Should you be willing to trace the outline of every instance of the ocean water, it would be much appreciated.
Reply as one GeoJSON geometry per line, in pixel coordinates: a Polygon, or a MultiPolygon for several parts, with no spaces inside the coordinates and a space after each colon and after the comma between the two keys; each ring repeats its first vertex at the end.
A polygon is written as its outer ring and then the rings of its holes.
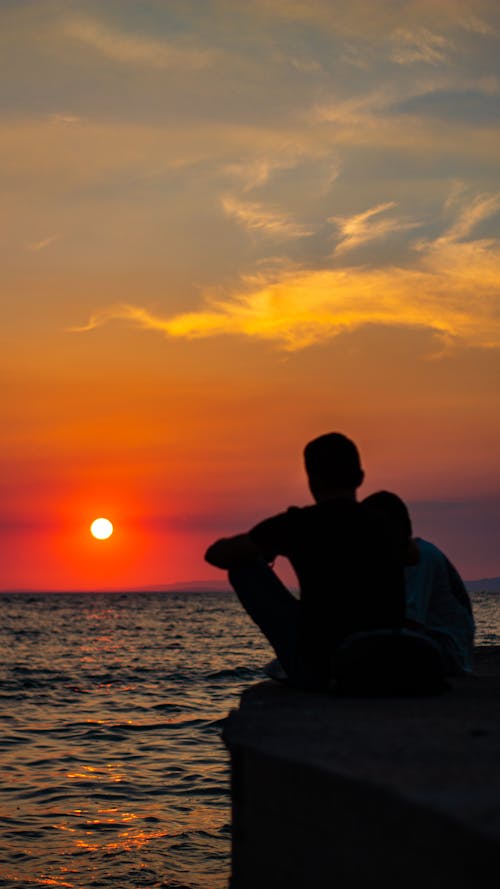
{"type": "MultiPolygon", "coordinates": [[[[0,887],[19,889],[47,886],[69,889],[159,887],[174,889],[221,889],[228,884],[230,861],[230,811],[228,757],[220,736],[222,722],[246,686],[264,677],[261,669],[272,653],[231,594],[187,593],[143,594],[68,594],[0,595],[0,634],[2,661],[0,668],[0,756],[2,779],[0,786],[0,887]]],[[[500,595],[473,595],[478,644],[500,644],[500,595]]]]}
{"type": "Polygon", "coordinates": [[[260,668],[271,652],[230,594],[93,594],[3,595],[0,599],[0,638],[2,661],[0,668],[1,769],[0,802],[0,886],[27,889],[41,886],[78,887],[159,887],[203,889],[227,886],[230,848],[230,817],[228,791],[228,757],[220,737],[221,723],[245,687],[262,676],[260,668]]]}

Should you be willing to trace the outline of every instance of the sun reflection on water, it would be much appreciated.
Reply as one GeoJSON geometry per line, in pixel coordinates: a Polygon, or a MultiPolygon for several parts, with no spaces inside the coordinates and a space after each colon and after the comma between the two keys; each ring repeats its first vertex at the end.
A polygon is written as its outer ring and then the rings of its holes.
{"type": "Polygon", "coordinates": [[[70,779],[86,780],[94,782],[101,780],[108,782],[120,783],[126,778],[125,774],[121,771],[114,771],[124,769],[124,763],[108,763],[98,768],[87,764],[83,766],[83,771],[79,772],[70,772],[66,773],[66,777],[70,779]]]}
{"type": "MultiPolygon", "coordinates": [[[[118,839],[102,842],[98,839],[92,841],[88,839],[79,839],[75,841],[76,848],[90,852],[94,852],[98,850],[105,853],[118,852],[130,852],[141,848],[158,839],[180,835],[181,831],[177,831],[172,833],[164,829],[159,829],[147,831],[139,829],[132,830],[125,830],[120,834],[118,839]]],[[[90,830],[87,835],[92,836],[92,832],[90,830]]]]}

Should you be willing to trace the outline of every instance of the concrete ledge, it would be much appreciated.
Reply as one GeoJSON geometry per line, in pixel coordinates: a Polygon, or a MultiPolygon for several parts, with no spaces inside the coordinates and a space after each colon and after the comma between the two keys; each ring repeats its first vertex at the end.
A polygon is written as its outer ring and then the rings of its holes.
{"type": "Polygon", "coordinates": [[[500,862],[500,648],[479,649],[475,676],[454,681],[450,692],[435,698],[350,699],[297,692],[269,681],[248,689],[242,697],[240,709],[228,717],[223,736],[231,754],[233,819],[232,889],[299,889],[369,887],[379,882],[390,889],[438,889],[486,886],[488,875],[500,862]]]}

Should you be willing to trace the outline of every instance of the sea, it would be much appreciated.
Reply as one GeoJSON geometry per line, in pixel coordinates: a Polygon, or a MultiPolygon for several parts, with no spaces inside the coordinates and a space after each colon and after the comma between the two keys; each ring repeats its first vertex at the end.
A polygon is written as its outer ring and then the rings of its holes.
{"type": "MultiPolygon", "coordinates": [[[[137,889],[144,887],[176,889],[221,889],[228,886],[230,867],[230,807],[228,754],[221,737],[222,723],[246,687],[266,677],[262,669],[273,653],[230,593],[189,592],[145,593],[84,593],[4,594],[0,596],[0,635],[2,656],[0,667],[0,888],[29,889],[40,887],[137,889]]],[[[500,644],[500,594],[472,594],[478,645],[500,644]]]]}

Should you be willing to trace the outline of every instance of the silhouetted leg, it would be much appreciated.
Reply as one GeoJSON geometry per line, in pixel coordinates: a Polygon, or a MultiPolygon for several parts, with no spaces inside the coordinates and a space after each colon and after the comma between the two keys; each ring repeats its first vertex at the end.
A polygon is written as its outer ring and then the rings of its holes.
{"type": "Polygon", "coordinates": [[[298,640],[299,603],[284,585],[265,561],[257,560],[229,570],[228,577],[243,607],[271,644],[282,666],[293,684],[301,684],[302,672],[299,665],[298,640]]]}
{"type": "Polygon", "coordinates": [[[444,665],[445,672],[447,676],[454,676],[459,675],[464,672],[461,663],[460,655],[452,639],[448,638],[445,633],[434,632],[428,629],[426,635],[439,646],[444,665]]]}

